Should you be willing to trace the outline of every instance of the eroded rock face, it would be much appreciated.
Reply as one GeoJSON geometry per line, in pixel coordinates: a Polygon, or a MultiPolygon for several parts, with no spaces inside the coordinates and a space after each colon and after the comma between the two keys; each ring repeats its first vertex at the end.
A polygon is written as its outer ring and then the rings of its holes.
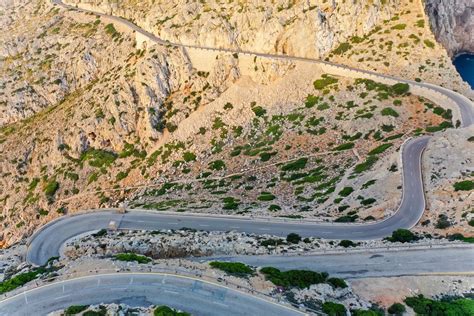
{"type": "Polygon", "coordinates": [[[432,28],[439,42],[443,44],[451,56],[461,52],[474,52],[474,1],[470,0],[426,0],[426,10],[429,17],[432,28]]]}
{"type": "Polygon", "coordinates": [[[401,6],[401,0],[347,1],[337,0],[259,1],[230,2],[224,3],[215,0],[205,2],[176,0],[172,1],[137,1],[81,0],[66,0],[62,2],[85,8],[125,17],[145,29],[164,39],[174,42],[201,46],[235,48],[245,50],[319,58],[325,57],[331,50],[355,35],[362,36],[371,30],[376,24],[393,17],[401,6]]]}

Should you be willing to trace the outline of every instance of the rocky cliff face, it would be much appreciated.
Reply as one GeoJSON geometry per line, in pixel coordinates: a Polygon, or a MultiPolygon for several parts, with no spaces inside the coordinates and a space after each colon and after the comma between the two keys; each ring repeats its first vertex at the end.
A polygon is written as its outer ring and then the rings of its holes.
{"type": "Polygon", "coordinates": [[[162,38],[173,42],[214,47],[238,48],[245,50],[273,53],[277,52],[292,55],[320,58],[325,56],[340,43],[355,35],[362,36],[371,30],[376,24],[393,17],[400,8],[402,0],[345,1],[339,0],[328,1],[324,0],[230,1],[176,1],[151,0],[138,2],[130,0],[121,1],[99,0],[68,0],[63,2],[127,18],[162,38]]]}
{"type": "Polygon", "coordinates": [[[429,17],[432,28],[439,42],[443,44],[451,56],[461,52],[474,52],[474,1],[470,0],[426,0],[426,10],[429,17]]]}

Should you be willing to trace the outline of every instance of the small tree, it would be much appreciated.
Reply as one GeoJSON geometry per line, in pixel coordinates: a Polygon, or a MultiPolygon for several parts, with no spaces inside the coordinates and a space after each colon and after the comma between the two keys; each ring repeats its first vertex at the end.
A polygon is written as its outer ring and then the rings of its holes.
{"type": "Polygon", "coordinates": [[[391,237],[387,238],[389,241],[394,242],[400,242],[404,243],[413,241],[417,239],[417,237],[410,231],[406,229],[397,229],[397,230],[393,232],[391,237]]]}
{"type": "Polygon", "coordinates": [[[291,233],[289,234],[288,234],[286,239],[288,243],[296,244],[300,242],[302,240],[301,236],[295,233],[291,233]]]}
{"type": "Polygon", "coordinates": [[[325,302],[322,306],[323,308],[323,312],[330,316],[346,316],[346,309],[344,306],[344,305],[331,302],[325,302]]]}
{"type": "Polygon", "coordinates": [[[400,303],[393,303],[388,309],[388,313],[394,315],[403,315],[406,311],[406,309],[404,305],[400,303]]]}

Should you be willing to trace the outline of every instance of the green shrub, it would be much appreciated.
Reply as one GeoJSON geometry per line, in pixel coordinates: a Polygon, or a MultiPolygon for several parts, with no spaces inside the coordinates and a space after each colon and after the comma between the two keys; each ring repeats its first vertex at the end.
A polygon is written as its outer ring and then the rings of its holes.
{"type": "Polygon", "coordinates": [[[264,240],[259,242],[261,246],[267,247],[270,246],[276,246],[284,244],[284,241],[281,239],[267,239],[269,240],[264,240]]]}
{"type": "Polygon", "coordinates": [[[224,203],[223,208],[223,209],[228,210],[233,210],[238,209],[239,205],[238,201],[234,198],[232,197],[226,197],[222,199],[224,203]]]}
{"type": "Polygon", "coordinates": [[[308,158],[301,158],[297,160],[286,164],[287,165],[283,165],[281,168],[282,171],[294,171],[302,169],[305,167],[308,160],[308,158]]]}
{"type": "Polygon", "coordinates": [[[452,241],[455,240],[457,240],[469,243],[474,243],[474,237],[466,237],[459,233],[457,233],[447,236],[448,239],[452,241]]]}
{"type": "Polygon", "coordinates": [[[155,308],[153,314],[155,316],[191,316],[191,314],[184,312],[178,312],[178,311],[167,306],[159,306],[155,308]]]}
{"type": "Polygon", "coordinates": [[[148,257],[141,255],[140,255],[133,253],[121,253],[115,255],[115,259],[121,261],[135,261],[141,264],[148,263],[152,261],[152,259],[148,257]]]}
{"type": "Polygon", "coordinates": [[[270,201],[275,199],[276,197],[272,194],[268,192],[261,192],[260,196],[259,196],[256,198],[260,201],[270,201]]]}
{"type": "Polygon", "coordinates": [[[399,117],[398,111],[397,113],[393,108],[387,107],[385,108],[381,111],[381,114],[384,116],[386,116],[399,117]]]}
{"type": "Polygon", "coordinates": [[[424,39],[424,44],[429,48],[434,48],[435,46],[435,44],[431,41],[427,39],[425,41],[424,39]]]}
{"type": "Polygon", "coordinates": [[[254,106],[256,107],[252,107],[252,111],[254,112],[257,117],[261,117],[266,114],[266,110],[264,109],[260,106],[254,106]]]}
{"type": "Polygon", "coordinates": [[[194,153],[190,152],[184,152],[182,157],[185,162],[188,162],[196,160],[196,155],[194,153]]]}
{"type": "Polygon", "coordinates": [[[441,214],[438,219],[436,224],[435,227],[439,229],[445,229],[451,226],[451,222],[449,220],[446,215],[442,214],[441,214]]]}
{"type": "Polygon", "coordinates": [[[268,209],[270,211],[274,211],[281,210],[281,207],[279,205],[273,204],[269,206],[268,209]]]}
{"type": "Polygon", "coordinates": [[[354,167],[354,172],[357,173],[361,173],[368,170],[377,162],[378,158],[375,156],[368,156],[365,162],[359,164],[354,167]]]}
{"type": "Polygon", "coordinates": [[[225,163],[221,160],[217,160],[209,163],[209,169],[214,170],[221,170],[226,169],[226,167],[225,163]]]}
{"type": "Polygon", "coordinates": [[[346,316],[346,309],[344,305],[336,303],[330,302],[326,302],[322,304],[323,312],[327,314],[329,316],[346,316]]]}
{"type": "Polygon", "coordinates": [[[405,29],[407,25],[405,24],[399,24],[392,26],[391,29],[396,30],[403,30],[405,29]]]}
{"type": "Polygon", "coordinates": [[[71,305],[73,306],[69,306],[66,310],[65,308],[65,315],[74,315],[79,313],[85,310],[90,306],[88,305],[71,305]]]}
{"type": "Polygon", "coordinates": [[[369,199],[365,199],[360,202],[360,204],[364,205],[365,206],[370,205],[376,202],[376,199],[372,198],[367,198],[369,199]]]}
{"type": "Polygon", "coordinates": [[[383,311],[375,310],[364,310],[358,309],[356,310],[351,310],[351,315],[354,316],[385,316],[385,314],[383,311]]]}
{"type": "Polygon", "coordinates": [[[329,86],[334,84],[338,82],[338,79],[332,77],[327,75],[323,75],[321,79],[316,80],[313,84],[315,89],[318,90],[323,90],[329,86]]]}
{"type": "Polygon", "coordinates": [[[413,234],[410,230],[404,229],[398,229],[392,233],[392,236],[386,239],[392,242],[400,242],[404,243],[414,241],[418,239],[415,234],[413,234]]]}
{"type": "Polygon", "coordinates": [[[56,270],[55,268],[48,268],[41,266],[31,271],[19,274],[7,280],[0,282],[0,294],[10,291],[22,286],[27,283],[37,278],[38,275],[56,270]]]}
{"type": "Polygon", "coordinates": [[[352,149],[355,145],[353,142],[347,142],[349,143],[345,143],[338,146],[333,149],[336,151],[340,151],[352,149]]]}
{"type": "Polygon", "coordinates": [[[299,243],[302,239],[301,236],[295,233],[291,233],[287,235],[286,240],[288,243],[295,244],[299,243]]]}
{"type": "Polygon", "coordinates": [[[271,267],[264,267],[259,271],[264,274],[267,280],[278,286],[291,287],[306,288],[314,284],[324,283],[327,277],[327,273],[320,273],[312,271],[304,270],[291,270],[282,272],[278,269],[271,267]]]}
{"type": "Polygon", "coordinates": [[[343,279],[339,278],[329,278],[326,282],[335,288],[347,288],[348,286],[346,282],[343,279]]]}
{"type": "Polygon", "coordinates": [[[440,301],[436,301],[431,299],[425,298],[421,295],[420,295],[416,297],[409,297],[405,299],[405,303],[414,310],[417,315],[474,315],[474,299],[459,299],[440,301]]]}
{"type": "Polygon", "coordinates": [[[370,155],[374,155],[382,153],[388,149],[389,148],[393,146],[393,144],[391,143],[385,143],[375,148],[368,153],[370,155]]]}
{"type": "Polygon", "coordinates": [[[50,180],[45,186],[43,190],[45,194],[48,198],[52,198],[55,194],[56,192],[59,188],[59,183],[54,179],[52,180],[50,180]]]}
{"type": "Polygon", "coordinates": [[[358,215],[345,215],[336,219],[335,222],[345,223],[350,222],[355,222],[355,221],[358,217],[358,215]]]}
{"type": "Polygon", "coordinates": [[[394,315],[404,315],[402,314],[406,312],[406,309],[404,305],[400,303],[394,303],[387,310],[389,314],[394,315]]]}
{"type": "Polygon", "coordinates": [[[359,244],[352,242],[354,241],[348,240],[341,240],[338,245],[343,247],[346,248],[353,247],[355,247],[359,244]]]}
{"type": "Polygon", "coordinates": [[[209,263],[211,267],[221,270],[227,273],[227,274],[239,276],[245,276],[250,275],[254,273],[254,270],[246,264],[238,262],[224,262],[214,261],[209,263]]]}
{"type": "Polygon", "coordinates": [[[346,42],[347,43],[341,43],[337,48],[333,50],[333,54],[337,55],[341,55],[348,51],[352,48],[352,47],[353,46],[346,42]]]}
{"type": "Polygon", "coordinates": [[[90,165],[97,168],[107,167],[111,165],[117,158],[117,154],[107,151],[99,149],[90,148],[83,152],[80,157],[80,161],[89,161],[89,165],[90,165]]]}
{"type": "Polygon", "coordinates": [[[316,96],[309,94],[306,99],[305,106],[307,108],[311,108],[318,102],[319,98],[316,96]]]}
{"type": "Polygon", "coordinates": [[[352,187],[344,187],[339,193],[340,196],[346,197],[350,195],[354,190],[352,187]]]}
{"type": "Polygon", "coordinates": [[[474,190],[474,181],[469,180],[465,180],[465,181],[458,182],[454,184],[454,187],[455,191],[469,191],[474,190]]]}

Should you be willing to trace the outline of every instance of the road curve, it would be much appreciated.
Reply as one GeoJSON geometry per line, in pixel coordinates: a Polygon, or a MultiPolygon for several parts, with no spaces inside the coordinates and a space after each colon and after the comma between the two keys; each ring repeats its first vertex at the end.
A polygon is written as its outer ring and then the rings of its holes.
{"type": "Polygon", "coordinates": [[[132,210],[124,214],[108,211],[93,212],[75,216],[65,216],[50,224],[45,226],[32,236],[27,253],[27,262],[39,265],[43,264],[51,257],[58,256],[61,245],[69,239],[84,233],[108,227],[109,221],[116,221],[119,229],[142,230],[177,229],[184,227],[206,230],[227,231],[233,230],[243,232],[261,234],[270,233],[281,237],[293,232],[303,236],[312,236],[330,239],[348,239],[357,240],[378,239],[389,235],[398,228],[411,228],[419,221],[425,208],[425,204],[421,171],[421,155],[430,137],[421,137],[408,141],[403,147],[402,157],[403,165],[403,196],[398,211],[390,217],[382,221],[369,224],[344,224],[305,222],[300,220],[273,221],[255,218],[242,218],[226,216],[209,216],[187,215],[182,213],[166,214],[155,212],[132,210]]]}
{"type": "MultiPolygon", "coordinates": [[[[45,227],[34,235],[29,246],[27,257],[28,261],[35,264],[44,264],[50,257],[59,255],[59,249],[66,240],[83,233],[107,227],[108,223],[113,220],[120,224],[118,228],[147,230],[168,229],[187,227],[208,230],[219,230],[224,231],[233,230],[251,233],[270,233],[283,236],[291,232],[297,233],[303,236],[313,236],[331,239],[348,239],[359,240],[380,238],[389,235],[398,228],[412,228],[420,220],[425,208],[425,201],[421,170],[421,156],[429,141],[429,137],[425,136],[410,140],[405,145],[402,152],[403,174],[403,195],[399,208],[395,214],[383,221],[369,224],[353,224],[341,225],[325,223],[307,223],[300,221],[290,221],[282,222],[244,218],[208,216],[195,216],[180,214],[164,214],[135,211],[122,215],[111,212],[98,212],[72,217],[65,217],[45,227]]],[[[394,79],[398,81],[431,88],[454,101],[459,107],[463,126],[469,126],[474,120],[474,112],[471,101],[456,92],[440,87],[426,83],[421,83],[400,79],[394,79]]],[[[96,14],[110,18],[126,25],[134,30],[143,34],[160,44],[172,45],[184,47],[194,47],[189,45],[168,43],[124,19],[66,5],[60,0],[53,0],[54,3],[67,8],[96,14]]],[[[259,56],[300,60],[322,63],[328,63],[323,61],[296,57],[266,54],[252,53],[259,56]]],[[[203,48],[228,52],[242,52],[228,49],[203,48]]],[[[374,74],[384,78],[394,78],[389,76],[374,74]]],[[[357,70],[366,73],[373,73],[363,70],[357,70]]]]}
{"type": "Polygon", "coordinates": [[[115,274],[99,274],[52,283],[17,295],[0,302],[0,316],[19,315],[17,316],[45,315],[50,312],[68,307],[72,305],[83,305],[107,303],[123,303],[134,306],[166,305],[186,311],[194,315],[304,315],[303,313],[288,307],[228,288],[214,284],[190,278],[154,273],[119,273],[115,274]]]}

